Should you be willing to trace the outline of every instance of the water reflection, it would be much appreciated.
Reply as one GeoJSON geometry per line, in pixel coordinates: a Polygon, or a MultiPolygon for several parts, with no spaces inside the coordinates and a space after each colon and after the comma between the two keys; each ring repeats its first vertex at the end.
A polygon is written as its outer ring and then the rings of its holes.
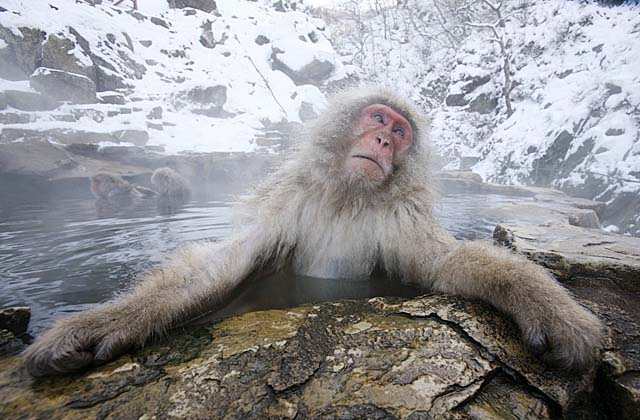
{"type": "MultiPolygon", "coordinates": [[[[129,206],[102,208],[92,199],[68,199],[36,204],[24,204],[12,207],[0,206],[0,306],[27,305],[32,307],[31,334],[37,334],[63,313],[82,310],[130,288],[137,274],[160,263],[180,245],[197,240],[215,240],[223,238],[230,233],[231,208],[227,201],[216,201],[157,204],[155,200],[140,200],[129,206]]],[[[411,296],[419,292],[383,277],[376,277],[369,281],[355,281],[316,279],[283,272],[244,285],[235,295],[230,306],[215,316],[260,309],[281,308],[306,303],[377,296],[411,296]]],[[[492,209],[507,201],[524,200],[494,196],[454,195],[444,197],[438,211],[440,220],[456,237],[472,239],[489,238],[496,221],[492,219],[492,209]]]]}

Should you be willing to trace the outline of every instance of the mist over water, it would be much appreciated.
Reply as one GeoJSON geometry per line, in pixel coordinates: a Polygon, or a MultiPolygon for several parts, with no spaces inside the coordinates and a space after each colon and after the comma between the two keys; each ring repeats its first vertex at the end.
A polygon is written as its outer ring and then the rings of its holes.
{"type": "MultiPolygon", "coordinates": [[[[137,275],[153,266],[163,263],[179,246],[197,240],[219,240],[231,234],[232,195],[217,201],[192,201],[166,215],[166,209],[158,208],[154,200],[144,200],[127,207],[104,210],[91,198],[57,200],[0,207],[0,306],[29,305],[32,309],[31,334],[38,334],[63,314],[86,309],[131,288],[137,275]]],[[[305,303],[379,296],[413,296],[421,292],[381,276],[375,276],[369,281],[343,279],[339,280],[318,279],[296,275],[287,271],[249,281],[231,298],[229,307],[208,316],[214,318],[261,309],[289,307],[305,303]]],[[[452,195],[443,197],[437,209],[441,223],[458,239],[489,239],[496,222],[491,216],[491,210],[502,203],[526,199],[485,195],[452,195]]]]}

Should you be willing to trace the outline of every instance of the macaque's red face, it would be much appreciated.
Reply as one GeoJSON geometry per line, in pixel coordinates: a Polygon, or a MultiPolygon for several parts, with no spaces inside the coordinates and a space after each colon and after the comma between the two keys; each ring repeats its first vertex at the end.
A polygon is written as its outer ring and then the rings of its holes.
{"type": "Polygon", "coordinates": [[[406,118],[386,105],[374,104],[363,109],[354,127],[354,136],[356,140],[350,152],[347,162],[347,168],[354,173],[361,175],[373,180],[383,181],[392,174],[395,163],[408,155],[413,139],[413,133],[411,125],[406,118]]]}
{"type": "Polygon", "coordinates": [[[97,194],[99,190],[100,186],[100,182],[98,179],[94,178],[92,178],[91,183],[91,189],[93,193],[97,194]]]}

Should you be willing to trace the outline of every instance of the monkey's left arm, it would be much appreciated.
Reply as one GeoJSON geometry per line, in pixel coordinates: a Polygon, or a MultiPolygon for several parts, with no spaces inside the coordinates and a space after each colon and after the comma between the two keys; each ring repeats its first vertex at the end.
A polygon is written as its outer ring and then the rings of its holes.
{"type": "Polygon", "coordinates": [[[431,275],[424,277],[429,279],[429,285],[433,290],[486,301],[512,317],[520,328],[523,340],[535,354],[541,354],[547,362],[564,368],[577,369],[589,367],[594,364],[603,336],[603,325],[599,319],[575,301],[568,291],[557,282],[548,271],[522,257],[500,248],[475,242],[458,242],[442,248],[431,266],[431,275]]]}
{"type": "Polygon", "coordinates": [[[33,376],[42,376],[76,371],[92,364],[108,361],[132,346],[140,346],[152,337],[161,335],[168,329],[186,320],[204,308],[223,304],[229,292],[253,271],[259,267],[268,255],[272,255],[270,248],[274,233],[262,228],[253,228],[230,239],[217,243],[195,243],[185,248],[166,266],[144,274],[133,292],[91,309],[60,320],[48,331],[37,339],[23,354],[24,364],[33,376]]]}

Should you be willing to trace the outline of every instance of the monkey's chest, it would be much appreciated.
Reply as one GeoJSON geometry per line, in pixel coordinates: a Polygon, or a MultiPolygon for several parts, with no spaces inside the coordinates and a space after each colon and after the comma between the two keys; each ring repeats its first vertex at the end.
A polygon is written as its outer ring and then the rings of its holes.
{"type": "Polygon", "coordinates": [[[301,233],[296,248],[294,259],[294,268],[297,273],[308,276],[324,278],[354,278],[370,276],[378,260],[379,248],[376,236],[371,230],[360,226],[353,226],[345,227],[339,224],[327,227],[317,226],[310,226],[301,233]]]}

